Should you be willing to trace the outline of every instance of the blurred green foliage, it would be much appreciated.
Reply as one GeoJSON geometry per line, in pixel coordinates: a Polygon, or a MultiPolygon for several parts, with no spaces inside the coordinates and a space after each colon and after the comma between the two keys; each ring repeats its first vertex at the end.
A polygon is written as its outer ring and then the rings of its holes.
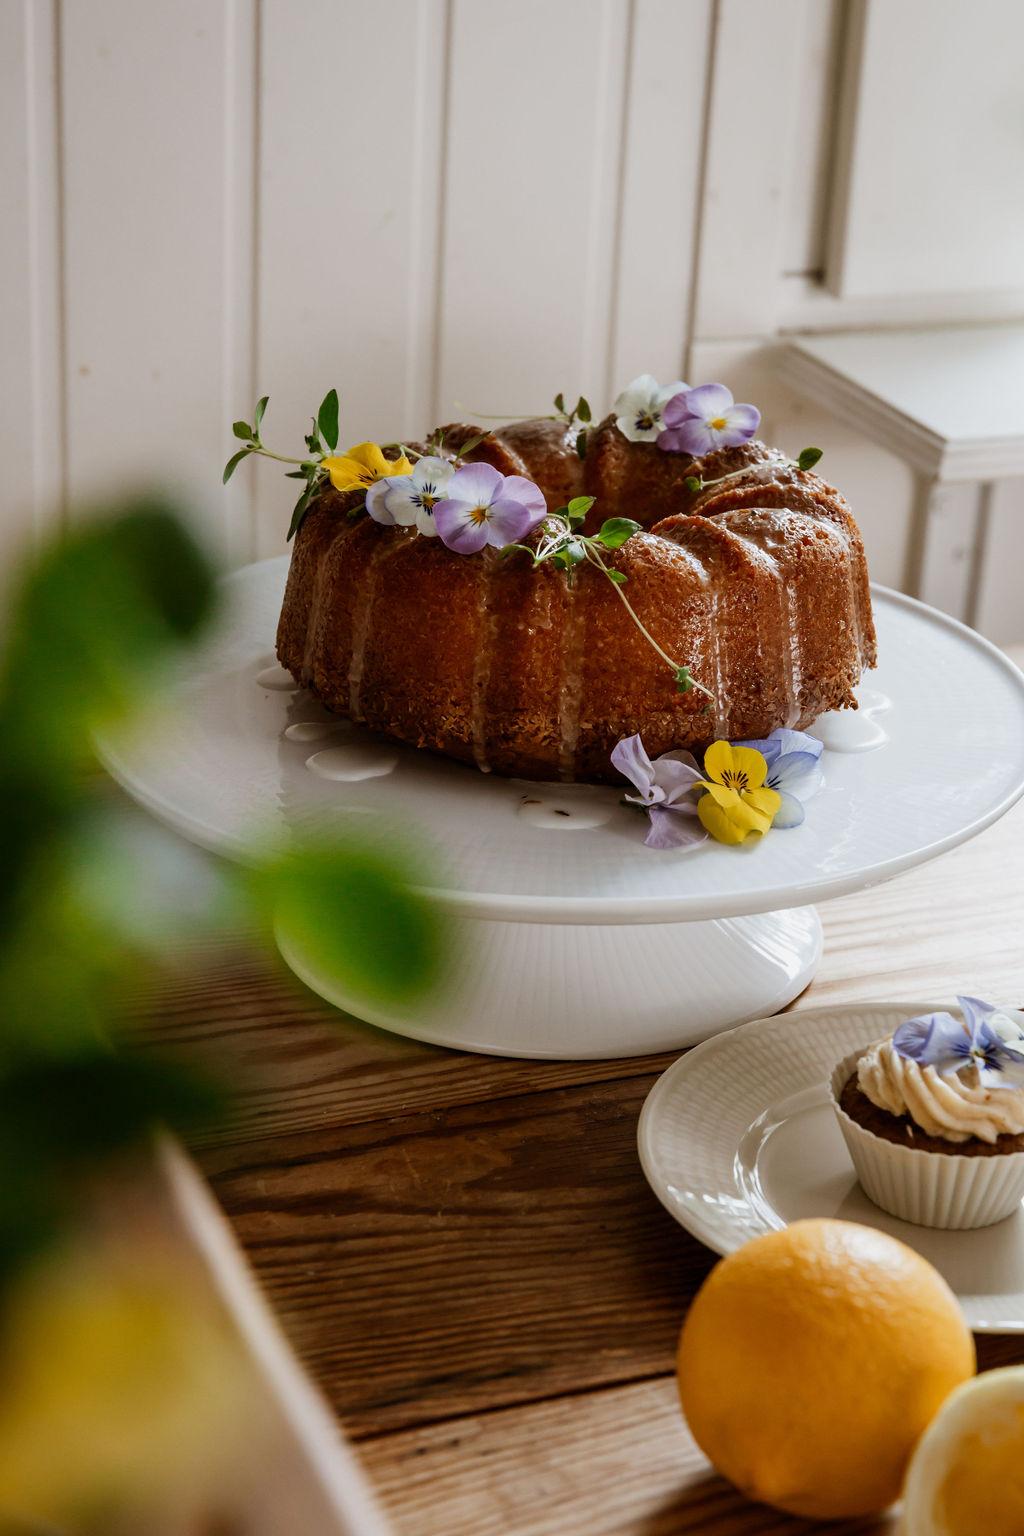
{"type": "Polygon", "coordinates": [[[197,642],[216,611],[215,572],[171,506],[149,498],[73,527],[28,564],[14,590],[0,663],[0,815],[6,875],[0,886],[0,1287],[56,1232],[73,1207],[79,1179],[146,1138],[158,1122],[184,1130],[206,1122],[224,1107],[220,1091],[185,1064],[118,1048],[118,1024],[125,1003],[157,956],[192,927],[204,931],[244,909],[272,924],[278,917],[361,996],[409,998],[437,979],[444,947],[438,920],[410,888],[410,865],[367,844],[292,850],[244,872],[222,868],[183,849],[178,867],[152,858],[144,836],[104,806],[100,780],[90,773],[92,734],[126,722],[185,648],[197,642]]]}

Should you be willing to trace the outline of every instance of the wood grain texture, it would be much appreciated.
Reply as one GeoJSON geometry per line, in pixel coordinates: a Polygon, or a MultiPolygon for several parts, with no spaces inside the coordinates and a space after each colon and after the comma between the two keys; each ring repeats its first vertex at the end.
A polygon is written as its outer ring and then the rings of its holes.
{"type": "Polygon", "coordinates": [[[653,1075],[620,1082],[515,1096],[381,1121],[203,1154],[203,1164],[295,1346],[353,1434],[372,1433],[497,1406],[651,1376],[670,1369],[683,1308],[713,1259],[684,1235],[649,1193],[635,1153],[635,1123],[653,1075]]]}
{"type": "Polygon", "coordinates": [[[712,1536],[825,1532],[840,1536],[865,1536],[895,1531],[895,1519],[829,1523],[797,1521],[746,1500],[712,1472],[689,1433],[679,1412],[674,1379],[663,1379],[461,1420],[366,1442],[359,1449],[400,1536],[582,1536],[712,1536]]]}

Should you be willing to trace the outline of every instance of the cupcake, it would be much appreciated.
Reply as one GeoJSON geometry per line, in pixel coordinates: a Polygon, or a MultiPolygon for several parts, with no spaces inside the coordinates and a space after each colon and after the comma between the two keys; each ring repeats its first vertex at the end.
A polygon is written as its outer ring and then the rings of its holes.
{"type": "Polygon", "coordinates": [[[901,1219],[932,1227],[962,1229],[987,1226],[1012,1214],[1024,1197],[1024,1014],[960,996],[961,1019],[943,1011],[906,1020],[890,1036],[842,1060],[833,1071],[830,1084],[833,1106],[863,1189],[876,1205],[901,1219]]]}

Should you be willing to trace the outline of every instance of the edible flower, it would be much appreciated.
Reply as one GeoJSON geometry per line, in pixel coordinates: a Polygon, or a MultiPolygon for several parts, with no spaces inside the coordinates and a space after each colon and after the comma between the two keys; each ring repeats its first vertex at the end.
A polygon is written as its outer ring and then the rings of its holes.
{"type": "Polygon", "coordinates": [[[632,381],[618,396],[613,407],[619,431],[631,442],[656,442],[665,425],[665,412],[669,402],[683,394],[689,387],[679,380],[662,388],[650,374],[643,374],[632,381]]]}
{"type": "Polygon", "coordinates": [[[707,792],[698,800],[697,810],[701,823],[713,838],[727,844],[742,844],[750,834],[762,834],[770,828],[781,804],[781,797],[777,791],[766,786],[768,766],[764,756],[756,749],[719,740],[713,743],[705,752],[704,767],[705,777],[697,782],[707,792]]]}
{"type": "Polygon", "coordinates": [[[785,729],[776,729],[765,739],[741,742],[737,745],[753,749],[762,755],[768,765],[765,785],[779,793],[780,805],[772,822],[773,829],[786,829],[798,826],[805,820],[804,804],[823,786],[824,778],[819,762],[824,744],[807,733],[785,729]]]}
{"type": "Polygon", "coordinates": [[[754,436],[761,419],[759,410],[751,404],[736,404],[729,389],[724,384],[712,383],[687,390],[667,403],[664,412],[664,429],[658,438],[658,447],[666,450],[700,456],[724,447],[741,445],[754,436]]]}
{"type": "Polygon", "coordinates": [[[547,515],[547,505],[542,492],[532,481],[517,475],[505,476],[487,463],[471,463],[457,469],[446,486],[445,498],[434,506],[434,520],[437,533],[448,548],[463,554],[476,553],[489,544],[499,548],[523,540],[547,515]]]}
{"type": "Polygon", "coordinates": [[[393,526],[415,526],[420,534],[431,538],[437,534],[433,512],[435,506],[446,494],[448,486],[456,471],[453,463],[439,457],[426,456],[418,460],[411,474],[401,474],[377,480],[367,492],[366,508],[371,518],[381,524],[393,526]]]}
{"type": "Polygon", "coordinates": [[[381,479],[412,475],[412,465],[403,453],[396,460],[387,460],[378,444],[366,441],[349,449],[344,455],[323,457],[320,465],[328,474],[334,488],[341,493],[359,489],[367,489],[381,479]]]}
{"type": "Polygon", "coordinates": [[[982,1087],[1019,1089],[1024,1087],[1024,1014],[965,996],[957,997],[963,1017],[960,1021],[947,1012],[937,1012],[915,1017],[901,1024],[893,1036],[893,1046],[897,1053],[923,1067],[933,1067],[940,1076],[948,1077],[971,1065],[976,1069],[978,1085],[982,1087]]]}
{"type": "Polygon", "coordinates": [[[619,741],[611,754],[611,762],[639,791],[637,795],[626,794],[624,799],[647,810],[651,826],[644,841],[646,846],[659,849],[695,846],[706,840],[706,833],[697,823],[697,807],[693,794],[701,779],[700,770],[690,752],[679,750],[664,754],[651,762],[638,734],[619,741]]]}

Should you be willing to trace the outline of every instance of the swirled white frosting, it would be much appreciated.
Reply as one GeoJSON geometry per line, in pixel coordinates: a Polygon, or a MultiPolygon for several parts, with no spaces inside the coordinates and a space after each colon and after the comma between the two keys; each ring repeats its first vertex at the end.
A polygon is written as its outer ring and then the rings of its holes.
{"type": "Polygon", "coordinates": [[[933,1066],[921,1066],[896,1052],[890,1037],[874,1044],[860,1059],[857,1069],[858,1084],[871,1103],[895,1116],[908,1115],[924,1133],[956,1143],[975,1137],[993,1144],[1000,1135],[1024,1135],[1024,1089],[986,1088],[979,1083],[977,1070],[972,1064],[950,1075],[941,1075],[933,1066]]]}

